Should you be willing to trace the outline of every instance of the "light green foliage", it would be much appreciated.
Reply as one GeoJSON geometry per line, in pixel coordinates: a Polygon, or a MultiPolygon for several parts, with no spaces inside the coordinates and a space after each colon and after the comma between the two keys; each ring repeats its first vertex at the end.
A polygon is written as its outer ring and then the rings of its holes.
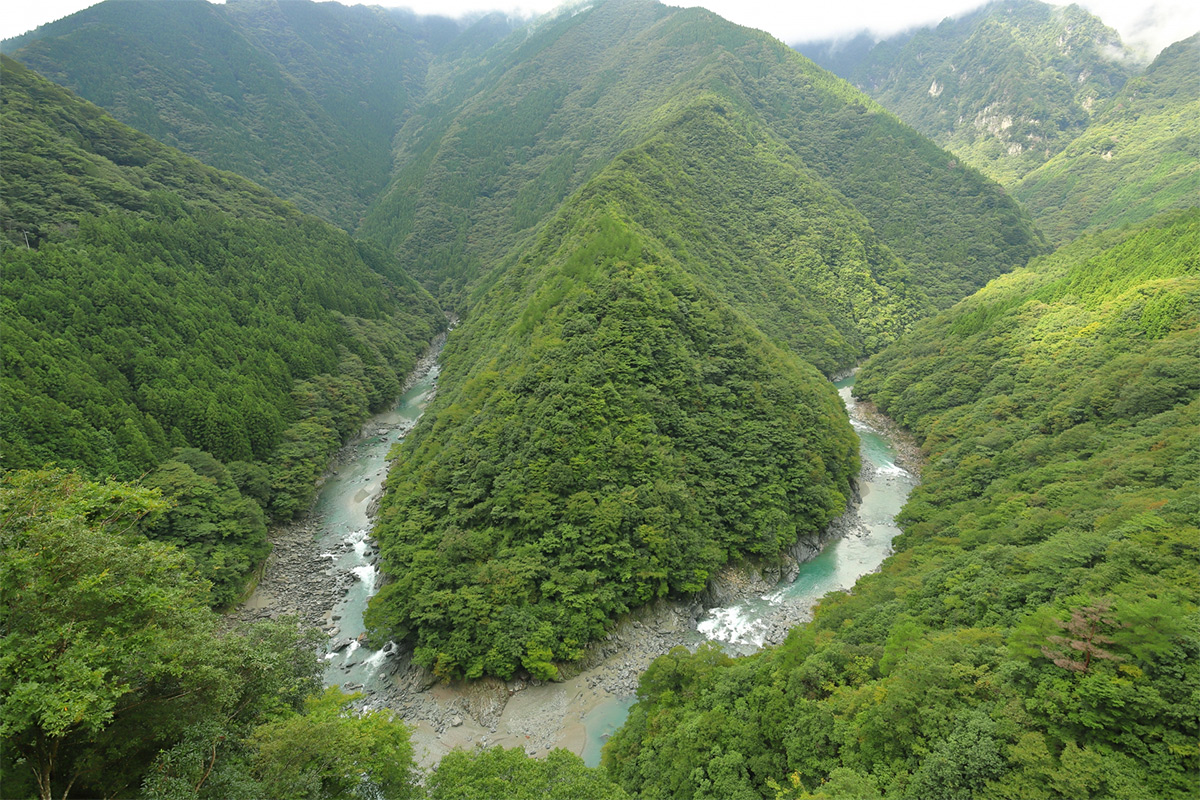
{"type": "Polygon", "coordinates": [[[851,42],[815,42],[796,44],[798,50],[854,84],[913,127],[991,177],[1009,187],[1060,152],[1087,127],[1093,115],[1119,91],[1137,67],[1116,32],[1079,6],[1055,6],[1033,0],[1004,0],[938,24],[902,33],[877,42],[865,35],[851,42]]]}
{"type": "Polygon", "coordinates": [[[647,670],[627,724],[607,745],[603,762],[614,780],[645,797],[697,797],[712,766],[738,753],[746,767],[744,782],[765,798],[871,796],[927,798],[1196,797],[1200,753],[1194,699],[1200,680],[1200,543],[1196,433],[1200,428],[1200,212],[1192,210],[1115,233],[1084,239],[1007,276],[917,328],[864,365],[855,387],[917,433],[929,458],[921,481],[901,515],[902,533],[881,572],[860,579],[852,594],[832,593],[819,604],[813,624],[794,630],[782,646],[725,664],[706,653],[671,653],[647,670]]]}
{"type": "Polygon", "coordinates": [[[300,640],[293,629],[275,625],[219,634],[217,617],[208,609],[207,583],[197,578],[190,559],[175,547],[148,541],[135,531],[140,522],[166,508],[156,492],[123,484],[97,484],[65,472],[9,472],[0,483],[0,543],[3,547],[3,618],[0,622],[0,732],[4,739],[5,793],[51,796],[132,796],[155,754],[216,721],[221,726],[210,742],[299,702],[312,689],[317,667],[310,640],[300,640]]]}
{"type": "Polygon", "coordinates": [[[351,706],[355,696],[344,695],[335,686],[323,694],[307,698],[303,712],[261,726],[254,732],[251,742],[254,753],[252,772],[259,782],[261,796],[318,800],[383,797],[389,800],[403,800],[423,796],[416,782],[408,729],[385,710],[358,714],[351,706]]]}
{"type": "Polygon", "coordinates": [[[494,798],[508,800],[540,800],[548,797],[557,800],[620,800],[629,797],[622,789],[608,781],[600,770],[588,768],[578,756],[563,749],[554,749],[543,759],[531,758],[518,748],[507,749],[497,747],[469,752],[458,750],[445,755],[426,780],[426,796],[431,800],[476,800],[480,798],[494,798]]]}
{"type": "Polygon", "coordinates": [[[1189,207],[1200,203],[1200,98],[1195,87],[1196,66],[1200,59],[1200,33],[1166,48],[1143,74],[1131,79],[1113,99],[1099,107],[1088,126],[1059,154],[1025,176],[1012,190],[1053,241],[1066,242],[1083,232],[1114,228],[1143,220],[1168,209],[1189,207]]]}

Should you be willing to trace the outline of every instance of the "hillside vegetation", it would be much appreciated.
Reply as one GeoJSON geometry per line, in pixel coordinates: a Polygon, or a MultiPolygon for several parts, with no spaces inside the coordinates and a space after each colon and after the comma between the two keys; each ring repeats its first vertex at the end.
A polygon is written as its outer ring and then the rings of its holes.
{"type": "Polygon", "coordinates": [[[180,503],[157,528],[161,537],[183,545],[205,565],[221,605],[235,599],[248,572],[265,553],[264,514],[285,519],[306,508],[330,455],[370,412],[393,399],[425,344],[445,322],[434,301],[414,283],[383,280],[371,267],[388,259],[321,221],[304,215],[239,177],[211,169],[135,131],[4,57],[2,97],[3,279],[0,307],[3,364],[0,436],[3,469],[36,468],[48,463],[128,479],[144,476],[180,503]]]}
{"type": "MultiPolygon", "coordinates": [[[[377,529],[387,583],[367,614],[376,640],[402,639],[416,646],[416,659],[443,677],[511,676],[517,669],[552,678],[556,663],[575,661],[622,613],[659,597],[698,592],[717,568],[749,557],[770,558],[843,511],[857,460],[845,413],[817,369],[831,375],[892,340],[931,306],[926,290],[943,302],[1004,263],[1042,247],[1017,209],[977,173],[947,168],[946,156],[778,43],[700,11],[672,12],[652,4],[616,2],[548,23],[509,48],[534,47],[539,61],[558,63],[614,59],[629,46],[612,32],[640,21],[638,59],[659,51],[657,69],[692,67],[665,105],[630,115],[623,129],[595,127],[614,143],[636,131],[640,142],[610,159],[544,223],[531,247],[512,229],[506,256],[500,220],[515,209],[505,183],[566,142],[568,127],[599,112],[568,98],[557,111],[495,96],[530,98],[537,74],[525,66],[504,67],[488,103],[468,102],[428,160],[425,191],[402,249],[414,274],[470,304],[471,311],[446,348],[439,392],[425,424],[401,447],[377,529]],[[952,243],[918,231],[915,214],[932,206],[945,210],[944,225],[968,236],[952,243]],[[896,156],[886,168],[868,168],[867,141],[874,146],[896,156]],[[529,136],[524,148],[501,146],[517,120],[529,136]],[[945,184],[960,192],[954,212],[935,188],[945,184]],[[910,269],[891,243],[922,265],[910,269]],[[970,216],[974,206],[989,208],[984,221],[970,216]],[[443,237],[453,229],[466,251],[443,237]]],[[[662,100],[649,88],[628,95],[625,105],[662,100]]]]}
{"type": "Polygon", "coordinates": [[[333,3],[110,0],[5,45],[0,82],[0,732],[4,795],[233,800],[272,797],[830,798],[913,800],[1197,797],[1200,676],[1200,211],[1196,205],[1194,38],[1169,49],[1137,79],[1109,51],[1120,42],[1085,12],[1013,0],[871,50],[873,75],[938,102],[904,109],[1019,189],[1064,246],[1053,254],[1027,214],[999,185],[776,40],[704,12],[639,0],[607,0],[549,15],[517,30],[497,14],[467,24],[333,3]],[[304,513],[335,450],[396,395],[426,342],[447,325],[439,302],[463,316],[445,347],[437,397],[396,450],[375,530],[384,582],[365,614],[373,644],[396,639],[439,679],[561,679],[625,613],[659,598],[693,595],[727,564],[771,562],[847,508],[859,445],[829,378],[866,359],[855,389],[917,435],[928,461],[883,569],[830,596],[779,646],[736,661],[710,647],[663,656],[642,677],[637,704],[593,771],[562,750],[540,760],[500,749],[453,753],[422,776],[403,724],[319,683],[318,640],[292,620],[243,627],[212,612],[236,603],[267,550],[266,523],[304,513]],[[139,132],[25,65],[104,105],[139,132]]]}
{"type": "Polygon", "coordinates": [[[1131,79],[1117,96],[1092,118],[1091,124],[1060,153],[1013,186],[1013,193],[1036,218],[1041,229],[1055,242],[1068,241],[1083,232],[1139,222],[1168,209],[1200,205],[1200,96],[1196,89],[1196,73],[1200,58],[1200,33],[1167,47],[1143,74],[1131,79]]]}
{"type": "Polygon", "coordinates": [[[441,51],[474,50],[508,32],[510,27],[487,17],[468,30],[445,18],[422,18],[374,7],[305,2],[257,2],[210,3],[203,0],[123,0],[101,3],[5,43],[3,50],[48,78],[100,106],[122,122],[211,165],[237,173],[343,228],[353,229],[389,177],[394,136],[412,105],[423,97],[426,72],[441,51]]]}
{"type": "Polygon", "coordinates": [[[585,644],[600,637],[619,614],[669,593],[699,592],[717,567],[750,554],[771,558],[802,534],[817,532],[844,508],[858,461],[854,439],[833,388],[816,370],[773,344],[693,277],[607,193],[569,205],[540,244],[497,284],[447,346],[438,404],[428,424],[406,439],[377,528],[385,571],[394,578],[373,601],[367,619],[380,638],[406,638],[416,645],[415,658],[443,677],[509,676],[521,668],[544,680],[558,675],[554,663],[580,659],[585,644]]]}
{"type": "MultiPolygon", "coordinates": [[[[1001,190],[885,113],[859,93],[761,32],[739,27],[701,9],[676,9],[637,0],[612,0],[517,33],[488,51],[476,66],[464,60],[460,78],[432,89],[398,136],[397,168],[391,185],[369,212],[360,233],[398,251],[406,270],[440,296],[460,300],[463,290],[528,246],[562,203],[622,153],[643,143],[697,97],[710,93],[745,115],[748,123],[792,152],[775,157],[802,166],[865,219],[877,240],[910,266],[914,282],[935,306],[945,306],[1045,247],[1027,219],[1001,190]]],[[[757,186],[742,202],[771,203],[771,187],[757,186]]]]}
{"type": "Polygon", "coordinates": [[[821,601],[813,624],[794,630],[783,645],[737,662],[710,648],[664,656],[645,673],[629,720],[605,748],[604,765],[623,786],[643,797],[847,797],[978,798],[1193,797],[1200,758],[1193,698],[1200,683],[1198,472],[1196,432],[1200,427],[1200,212],[1193,210],[1115,233],[1086,238],[1007,276],[927,322],[868,362],[855,389],[916,432],[928,457],[920,485],[901,514],[902,533],[881,572],[821,601]]]}
{"type": "Polygon", "coordinates": [[[877,41],[864,34],[849,42],[809,42],[795,45],[800,52],[854,84],[909,124],[984,173],[1009,186],[1066,148],[1090,123],[1093,115],[1122,88],[1137,66],[1116,32],[1077,5],[1055,6],[1033,0],[997,0],[962,16],[877,41]]]}
{"type": "Polygon", "coordinates": [[[319,635],[299,629],[291,619],[232,628],[208,607],[208,583],[193,572],[193,562],[175,548],[147,540],[137,529],[162,514],[167,505],[151,490],[117,481],[93,482],[71,472],[16,470],[0,476],[0,587],[6,600],[0,612],[0,721],[5,739],[0,758],[5,796],[60,800],[71,797],[111,797],[180,800],[260,800],[264,798],[352,798],[377,795],[394,800],[472,800],[483,797],[554,797],[563,800],[618,800],[628,795],[573,754],[560,749],[534,760],[521,749],[457,751],[423,774],[416,769],[409,728],[386,711],[355,708],[361,696],[320,689],[319,635]]]}

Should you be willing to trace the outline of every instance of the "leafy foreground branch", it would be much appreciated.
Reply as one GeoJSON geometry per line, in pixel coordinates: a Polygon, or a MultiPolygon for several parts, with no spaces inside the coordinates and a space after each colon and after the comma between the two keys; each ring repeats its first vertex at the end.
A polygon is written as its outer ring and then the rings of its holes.
{"type": "Polygon", "coordinates": [[[165,800],[252,800],[256,798],[460,798],[488,796],[594,798],[626,796],[575,756],[560,750],[545,761],[534,761],[518,750],[454,754],[420,783],[407,727],[383,711],[358,714],[352,708],[357,696],[320,688],[316,637],[285,620],[229,631],[209,606],[209,583],[197,577],[197,566],[181,549],[148,539],[137,531],[167,510],[159,491],[118,482],[98,483],[64,471],[11,471],[0,482],[0,542],[4,566],[0,581],[4,602],[0,625],[0,721],[3,797],[64,800],[71,797],[141,797],[165,800]]]}

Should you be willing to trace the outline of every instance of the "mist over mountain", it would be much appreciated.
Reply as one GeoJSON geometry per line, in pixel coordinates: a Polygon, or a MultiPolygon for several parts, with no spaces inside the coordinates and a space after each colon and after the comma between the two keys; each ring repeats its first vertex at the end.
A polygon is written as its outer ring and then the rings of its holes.
{"type": "Polygon", "coordinates": [[[1031,172],[1012,188],[1013,193],[1036,218],[1042,229],[1055,241],[1066,241],[1084,231],[1116,227],[1147,219],[1164,209],[1194,207],[1200,200],[1200,131],[1195,121],[1200,118],[1200,96],[1196,91],[1197,66],[1200,62],[1200,33],[1167,47],[1143,73],[1129,80],[1119,93],[1098,110],[1089,124],[1061,153],[1031,172]]]}
{"type": "Polygon", "coordinates": [[[964,159],[967,163],[1008,186],[1061,151],[1084,129],[1106,101],[1115,95],[1139,66],[1115,30],[1077,6],[1054,6],[1032,0],[998,0],[968,14],[876,42],[865,34],[847,42],[807,42],[794,45],[799,51],[853,83],[918,130],[964,159]]]}

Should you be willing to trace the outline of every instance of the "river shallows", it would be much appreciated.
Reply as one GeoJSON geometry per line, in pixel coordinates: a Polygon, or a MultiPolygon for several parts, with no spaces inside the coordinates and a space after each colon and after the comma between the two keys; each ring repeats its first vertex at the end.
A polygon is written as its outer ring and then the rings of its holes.
{"type": "MultiPolygon", "coordinates": [[[[827,592],[850,589],[858,578],[877,569],[890,552],[891,541],[900,532],[893,521],[916,483],[916,477],[896,464],[896,449],[884,433],[870,426],[859,416],[857,404],[851,395],[854,376],[835,383],[848,410],[852,424],[859,437],[863,468],[858,479],[861,503],[857,509],[860,525],[854,526],[855,533],[830,542],[815,558],[801,565],[798,575],[792,582],[764,595],[726,607],[709,609],[697,626],[696,644],[704,640],[718,641],[731,653],[745,655],[756,651],[766,644],[769,632],[780,627],[772,624],[780,618],[794,619],[806,615],[827,592]]],[[[597,706],[584,719],[588,743],[582,756],[590,767],[599,763],[602,744],[624,720],[632,703],[631,698],[615,698],[597,706]]]]}
{"type": "Polygon", "coordinates": [[[699,631],[705,638],[722,642],[728,652],[746,654],[763,647],[773,616],[786,612],[794,617],[802,609],[807,613],[827,592],[849,589],[859,577],[877,569],[890,552],[891,541],[900,532],[893,521],[916,482],[915,476],[896,464],[896,450],[886,436],[859,418],[857,404],[851,395],[852,377],[835,384],[848,410],[852,424],[859,437],[863,468],[858,479],[862,501],[857,510],[860,525],[855,526],[855,533],[830,542],[815,558],[801,565],[799,573],[793,582],[761,596],[729,607],[712,609],[698,625],[699,631]]]}
{"type": "Polygon", "coordinates": [[[353,573],[358,579],[332,612],[340,632],[329,645],[347,638],[353,641],[338,652],[328,653],[325,675],[325,685],[371,687],[379,680],[378,669],[386,656],[384,651],[364,652],[355,639],[364,632],[363,615],[368,601],[375,591],[377,575],[372,543],[368,537],[370,526],[368,511],[372,500],[378,497],[388,470],[387,455],[392,446],[413,428],[435,392],[438,369],[435,365],[402,396],[393,410],[374,417],[368,425],[370,435],[356,443],[323,485],[313,512],[322,522],[317,546],[331,555],[335,569],[353,573]],[[351,549],[339,557],[332,556],[342,541],[351,544],[351,549]]]}
{"type": "MultiPolygon", "coordinates": [[[[889,552],[892,538],[899,533],[893,520],[917,480],[896,463],[896,451],[889,439],[858,416],[856,403],[850,395],[853,378],[836,383],[860,440],[863,469],[858,481],[862,501],[854,533],[829,543],[818,557],[802,565],[795,580],[764,595],[728,607],[708,609],[687,644],[693,646],[706,639],[719,641],[732,653],[747,654],[763,646],[779,618],[801,619],[826,592],[850,588],[859,577],[877,569],[889,552]]],[[[375,418],[368,428],[374,433],[356,444],[322,488],[314,513],[322,520],[317,546],[328,552],[342,551],[341,543],[350,543],[349,551],[334,559],[333,567],[359,577],[347,595],[333,610],[340,632],[330,644],[354,639],[363,631],[362,614],[375,588],[376,577],[367,511],[387,472],[387,451],[414,426],[436,389],[436,367],[404,394],[394,411],[375,418]]],[[[353,642],[328,655],[325,683],[372,690],[383,684],[387,651],[369,652],[353,642]]],[[[585,712],[580,720],[587,736],[582,752],[586,764],[598,765],[602,744],[623,722],[633,701],[630,697],[609,697],[585,712]]]]}

